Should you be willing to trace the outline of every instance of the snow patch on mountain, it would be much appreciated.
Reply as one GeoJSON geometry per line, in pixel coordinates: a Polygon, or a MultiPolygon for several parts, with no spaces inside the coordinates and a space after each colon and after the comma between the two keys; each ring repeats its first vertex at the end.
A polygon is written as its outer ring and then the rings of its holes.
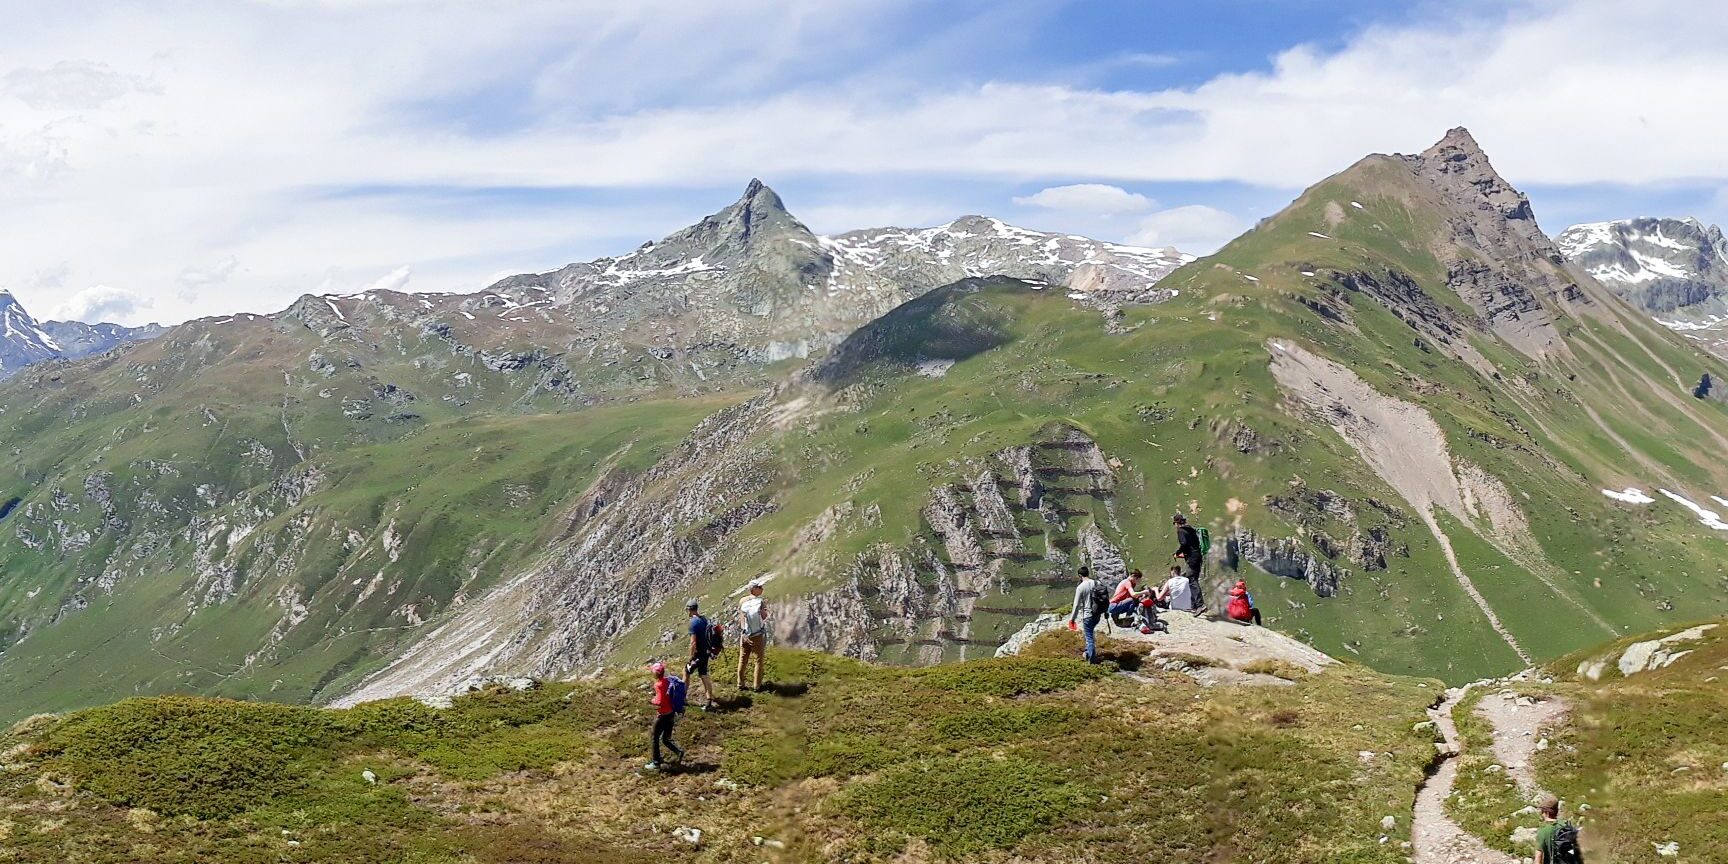
{"type": "Polygon", "coordinates": [[[1638,489],[1630,487],[1622,491],[1615,491],[1606,489],[1602,490],[1602,494],[1611,499],[1625,503],[1638,504],[1647,504],[1654,503],[1655,499],[1638,489]]]}

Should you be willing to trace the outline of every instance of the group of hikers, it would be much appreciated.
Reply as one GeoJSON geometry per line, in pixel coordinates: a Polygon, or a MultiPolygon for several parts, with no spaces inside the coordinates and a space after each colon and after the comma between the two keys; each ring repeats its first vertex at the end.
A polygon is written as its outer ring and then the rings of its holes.
{"type": "MultiPolygon", "coordinates": [[[[705,713],[716,708],[715,691],[710,672],[711,661],[723,654],[726,626],[701,614],[698,601],[691,599],[686,602],[688,651],[684,677],[668,673],[663,662],[650,664],[653,681],[653,695],[649,701],[656,711],[651,738],[651,759],[644,770],[657,771],[662,768],[666,750],[681,763],[686,752],[672,739],[677,718],[686,709],[688,681],[700,680],[705,699],[698,709],[705,713]]],[[[748,586],[748,594],[740,603],[736,624],[740,633],[737,684],[739,692],[746,690],[746,676],[754,662],[749,689],[760,692],[763,685],[768,617],[763,595],[763,580],[752,580],[748,586]]]]}
{"type": "MultiPolygon", "coordinates": [[[[1084,655],[1088,662],[1097,663],[1096,627],[1106,620],[1116,625],[1138,628],[1141,633],[1148,634],[1168,629],[1158,618],[1158,610],[1163,609],[1189,612],[1198,616],[1206,611],[1205,593],[1201,580],[1205,555],[1211,550],[1207,529],[1192,527],[1184,514],[1177,513],[1171,518],[1176,531],[1177,545],[1167,579],[1157,586],[1143,585],[1144,575],[1140,569],[1133,569],[1112,588],[1104,579],[1094,575],[1086,565],[1076,571],[1079,579],[1067,625],[1070,630],[1081,630],[1084,634],[1084,655]]],[[[1228,619],[1261,626],[1262,617],[1244,580],[1238,580],[1229,591],[1225,614],[1228,619]]]]}
{"type": "MultiPolygon", "coordinates": [[[[1112,589],[1085,566],[1078,568],[1079,583],[1067,624],[1070,630],[1082,629],[1085,637],[1084,656],[1088,662],[1097,663],[1096,628],[1105,618],[1148,634],[1166,629],[1158,617],[1159,609],[1205,614],[1205,593],[1201,581],[1205,556],[1211,547],[1207,530],[1191,526],[1183,513],[1172,516],[1177,544],[1168,578],[1158,586],[1142,586],[1143,572],[1134,568],[1112,589]]],[[[676,722],[687,706],[687,680],[701,682],[705,701],[697,708],[706,713],[717,706],[709,665],[724,652],[726,626],[701,614],[698,601],[691,599],[686,602],[688,647],[684,678],[669,673],[662,662],[651,663],[653,694],[650,701],[656,712],[651,734],[651,758],[644,770],[661,771],[667,751],[681,764],[686,752],[673,739],[676,722]]],[[[749,582],[746,595],[740,603],[737,618],[739,652],[736,681],[739,692],[762,690],[769,616],[763,599],[764,581],[759,579],[749,582]]],[[[1559,802],[1550,795],[1539,804],[1543,823],[1538,834],[1534,864],[1582,864],[1576,826],[1559,820],[1559,802]]],[[[1262,625],[1262,617],[1244,581],[1238,580],[1229,591],[1225,617],[1245,624],[1262,625]]]]}

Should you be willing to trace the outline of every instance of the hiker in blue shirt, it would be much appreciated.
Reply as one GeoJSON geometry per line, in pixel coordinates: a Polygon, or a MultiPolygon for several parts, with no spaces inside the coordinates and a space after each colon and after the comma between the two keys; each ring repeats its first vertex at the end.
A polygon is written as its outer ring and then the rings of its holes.
{"type": "Polygon", "coordinates": [[[699,605],[697,600],[689,599],[686,604],[689,621],[689,657],[686,669],[686,678],[700,678],[706,699],[700,710],[706,712],[714,708],[714,693],[709,671],[709,662],[713,652],[711,637],[712,628],[710,622],[698,612],[699,605]]]}

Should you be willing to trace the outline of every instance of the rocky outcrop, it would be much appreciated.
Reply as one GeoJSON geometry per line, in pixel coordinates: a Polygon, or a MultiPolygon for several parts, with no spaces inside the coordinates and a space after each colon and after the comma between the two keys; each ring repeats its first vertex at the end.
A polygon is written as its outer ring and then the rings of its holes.
{"type": "Polygon", "coordinates": [[[1224,562],[1231,570],[1239,570],[1243,564],[1249,564],[1271,575],[1307,582],[1318,597],[1330,597],[1336,594],[1342,581],[1348,577],[1350,571],[1341,568],[1321,555],[1311,552],[1305,544],[1295,538],[1268,538],[1245,528],[1227,539],[1224,562]]]}

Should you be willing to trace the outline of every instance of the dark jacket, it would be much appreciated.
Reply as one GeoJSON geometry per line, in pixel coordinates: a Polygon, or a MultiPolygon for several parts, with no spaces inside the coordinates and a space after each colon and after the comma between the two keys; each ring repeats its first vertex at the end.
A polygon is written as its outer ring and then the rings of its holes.
{"type": "Polygon", "coordinates": [[[1192,526],[1184,524],[1177,527],[1178,550],[1176,554],[1190,562],[1201,561],[1202,555],[1198,533],[1192,526]]]}

